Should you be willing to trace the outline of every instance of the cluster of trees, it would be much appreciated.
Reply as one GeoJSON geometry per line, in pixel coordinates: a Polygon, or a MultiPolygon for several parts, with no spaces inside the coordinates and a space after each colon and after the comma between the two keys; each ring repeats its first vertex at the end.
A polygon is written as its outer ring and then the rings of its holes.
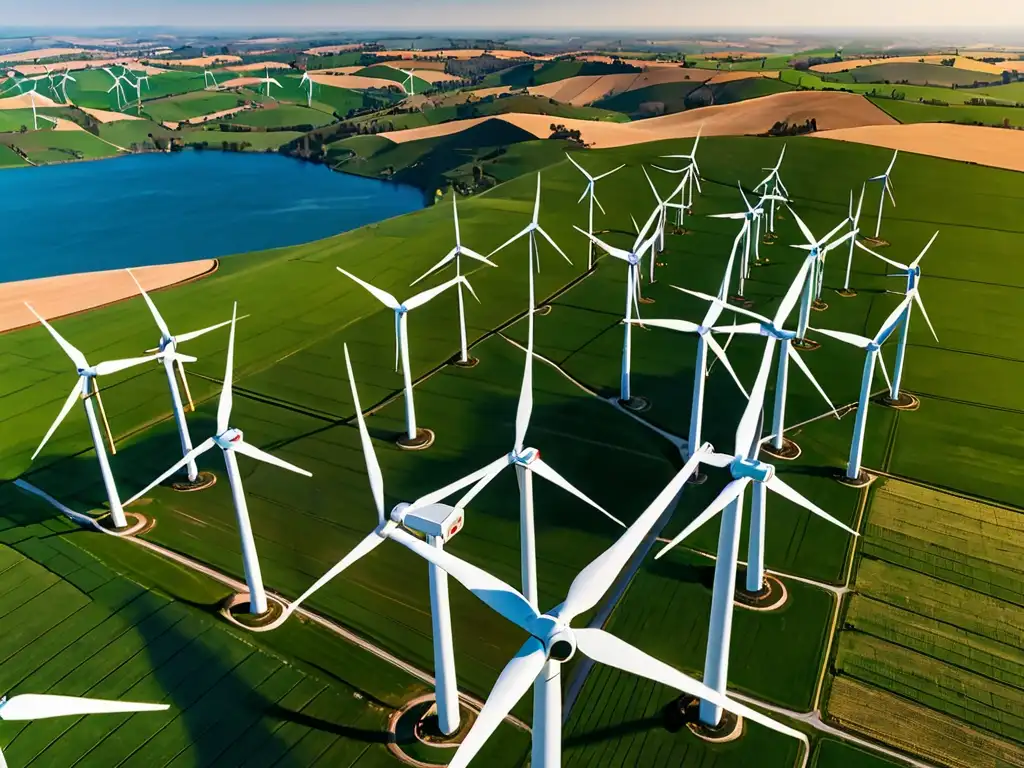
{"type": "Polygon", "coordinates": [[[953,58],[948,58],[940,60],[940,65],[948,67],[953,67],[956,61],[955,57],[953,58]]]}
{"type": "Polygon", "coordinates": [[[791,124],[786,121],[780,121],[775,123],[766,135],[771,136],[793,136],[810,133],[817,131],[817,127],[816,118],[811,117],[803,123],[797,123],[791,124]]]}
{"type": "MultiPolygon", "coordinates": [[[[228,141],[226,140],[221,142],[219,147],[222,151],[229,152],[241,152],[253,146],[250,142],[244,141],[228,141]]],[[[191,145],[197,150],[203,150],[208,149],[212,146],[208,140],[191,145]]]]}
{"type": "Polygon", "coordinates": [[[795,60],[791,62],[791,67],[799,71],[805,71],[814,66],[842,61],[841,56],[833,56],[831,57],[810,57],[806,59],[795,60]]]}
{"type": "Polygon", "coordinates": [[[577,129],[568,129],[565,125],[552,123],[550,126],[551,134],[548,139],[558,139],[570,141],[579,145],[585,148],[586,145],[582,138],[581,132],[577,129]]]}

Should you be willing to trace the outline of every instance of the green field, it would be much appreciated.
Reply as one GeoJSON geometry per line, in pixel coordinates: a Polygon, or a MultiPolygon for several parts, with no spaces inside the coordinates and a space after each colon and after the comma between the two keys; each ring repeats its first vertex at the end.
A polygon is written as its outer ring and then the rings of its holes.
{"type": "MultiPolygon", "coordinates": [[[[0,110],[0,133],[12,133],[19,132],[23,126],[28,131],[37,130],[34,126],[32,109],[15,109],[13,110],[0,110]]],[[[52,130],[52,124],[46,120],[38,119],[38,130],[43,131],[52,130]]],[[[50,114],[54,110],[43,111],[39,109],[38,114],[50,114]]]]}
{"type": "Polygon", "coordinates": [[[811,764],[812,768],[902,768],[904,763],[889,760],[862,749],[837,740],[827,738],[820,741],[811,764]]]}
{"type": "Polygon", "coordinates": [[[1015,107],[981,106],[964,105],[954,106],[939,106],[887,99],[870,99],[874,104],[897,120],[902,123],[939,122],[952,122],[964,124],[981,124],[991,126],[1011,126],[1016,128],[1024,126],[1024,108],[1015,107]]]}
{"type": "Polygon", "coordinates": [[[5,142],[21,149],[33,163],[40,164],[97,159],[114,156],[118,153],[118,149],[86,131],[31,131],[24,134],[9,135],[5,142]]]}
{"type": "Polygon", "coordinates": [[[555,82],[576,76],[617,74],[637,71],[629,66],[595,62],[562,60],[546,62],[541,64],[526,63],[493,73],[483,79],[482,86],[487,87],[506,85],[517,87],[537,86],[555,82]]]}
{"type": "Polygon", "coordinates": [[[156,122],[179,122],[237,107],[244,98],[233,92],[214,92],[200,91],[193,93],[144,103],[143,115],[156,122]]]}
{"type": "Polygon", "coordinates": [[[233,124],[267,128],[281,128],[297,126],[311,126],[315,128],[331,122],[331,116],[320,111],[303,106],[289,105],[284,104],[271,108],[267,108],[242,112],[225,119],[225,122],[233,124]]]}
{"type": "Polygon", "coordinates": [[[164,137],[173,136],[172,132],[162,126],[147,120],[121,120],[99,124],[99,137],[118,146],[130,149],[133,144],[140,144],[152,143],[150,136],[164,137]]]}
{"type": "MultiPolygon", "coordinates": [[[[455,302],[446,296],[411,314],[411,369],[418,378],[415,401],[422,425],[436,429],[437,443],[425,453],[404,453],[390,443],[402,426],[401,378],[393,371],[393,317],[363,291],[335,273],[337,264],[405,298],[410,282],[451,248],[450,210],[437,206],[318,243],[224,260],[216,276],[158,295],[171,326],[198,327],[224,319],[233,298],[251,315],[237,329],[235,419],[252,442],[314,472],[311,480],[245,462],[242,468],[266,582],[286,595],[296,595],[371,529],[374,520],[341,357],[342,341],[350,345],[365,407],[383,403],[367,420],[382,464],[389,508],[508,451],[524,353],[491,332],[522,312],[526,294],[525,245],[498,255],[499,268],[468,273],[483,303],[468,305],[469,334],[481,363],[471,370],[442,366],[456,350],[455,302]]],[[[937,346],[918,320],[911,327],[904,385],[923,397],[921,410],[900,413],[872,407],[864,464],[917,479],[942,471],[942,484],[962,490],[997,479],[990,496],[1017,496],[1021,485],[1014,451],[1024,432],[1010,417],[1021,343],[1015,291],[1024,285],[1024,267],[1018,265],[1020,174],[906,154],[893,174],[900,201],[883,226],[892,258],[912,258],[938,225],[943,231],[925,261],[922,289],[942,344],[937,346]],[[955,442],[934,437],[953,423],[973,423],[955,442]],[[977,279],[993,260],[1003,265],[997,286],[977,279]],[[964,306],[988,329],[983,336],[962,325],[964,306]],[[953,472],[964,456],[988,468],[982,476],[972,464],[953,472]],[[951,420],[946,404],[961,407],[968,421],[951,420]]],[[[552,314],[537,319],[537,349],[597,397],[545,364],[536,365],[534,422],[528,438],[560,472],[628,523],[681,464],[677,449],[602,400],[617,391],[624,268],[603,259],[596,271],[552,300],[552,314]]],[[[710,766],[792,765],[798,744],[754,727],[737,743],[718,748],[663,728],[661,713],[674,695],[633,677],[598,667],[587,680],[565,728],[566,765],[643,765],[653,760],[710,766]]],[[[103,496],[77,408],[34,464],[28,459],[71,385],[59,349],[39,327],[0,336],[0,357],[6,369],[0,425],[0,480],[26,476],[77,509],[101,508],[103,496]]],[[[583,273],[584,240],[570,228],[585,221],[581,175],[560,156],[565,146],[488,122],[478,131],[380,150],[379,139],[360,137],[353,169],[375,176],[393,166],[396,178],[425,182],[474,162],[495,162],[518,174],[544,162],[542,224],[576,262],[571,267],[542,245],[538,295],[551,296],[583,273]]],[[[735,227],[702,215],[735,209],[737,177],[750,187],[777,157],[782,142],[763,138],[709,138],[701,144],[704,189],[688,236],[670,235],[656,285],[644,287],[644,316],[700,318],[705,308],[671,288],[673,283],[714,291],[735,227]]],[[[801,709],[811,706],[833,597],[818,587],[787,579],[793,602],[774,615],[737,612],[731,687],[801,709]]],[[[432,663],[424,566],[399,548],[385,545],[317,596],[311,605],[418,665],[432,663]]],[[[707,563],[681,549],[669,559],[645,562],[608,626],[687,669],[700,670],[707,611],[707,563]]],[[[1019,554],[995,522],[975,509],[948,520],[923,507],[916,546],[891,547],[870,526],[881,526],[875,501],[865,546],[892,549],[909,560],[921,548],[930,575],[1005,600],[1019,554]],[[938,539],[960,533],[955,554],[938,539]]],[[[175,459],[177,443],[159,370],[106,381],[105,404],[120,447],[113,466],[126,496],[175,459]]],[[[849,191],[890,158],[886,149],[798,137],[789,140],[783,176],[802,216],[817,233],[845,217],[849,191]]],[[[159,522],[146,537],[237,576],[242,568],[228,488],[224,482],[198,495],[158,489],[139,506],[159,522]]],[[[574,574],[612,541],[617,531],[579,502],[537,483],[540,605],[560,602],[574,574]]],[[[772,496],[766,545],[767,567],[807,579],[841,583],[852,546],[848,535],[772,496]]],[[[633,387],[654,404],[645,419],[676,434],[687,432],[694,340],[655,329],[634,332],[633,387]]],[[[791,431],[805,452],[799,461],[777,468],[785,480],[841,520],[854,521],[861,494],[831,480],[848,451],[851,419],[816,421],[791,431]]],[[[479,496],[451,550],[514,584],[519,580],[518,505],[510,475],[479,496]]],[[[460,677],[468,691],[485,693],[522,638],[460,588],[452,587],[452,605],[460,677]]],[[[596,224],[615,245],[631,242],[629,214],[642,218],[653,203],[639,166],[656,156],[689,149],[689,139],[586,153],[594,173],[629,163],[599,191],[608,212],[596,224]]],[[[460,204],[463,243],[485,254],[528,221],[536,179],[528,173],[460,204]]],[[[130,355],[151,344],[152,325],[140,300],[61,320],[56,327],[89,354],[130,355]]],[[[840,270],[827,266],[828,309],[814,325],[870,333],[898,302],[882,266],[860,258],[853,264],[857,299],[836,298],[840,270]]],[[[892,642],[864,633],[874,645],[842,645],[835,662],[878,685],[904,675],[901,693],[923,679],[930,685],[928,706],[980,675],[939,659],[886,665],[867,654],[892,642]]],[[[798,266],[796,226],[787,214],[778,245],[763,248],[772,265],[754,270],[747,290],[759,311],[771,312],[798,266]]],[[[213,333],[188,348],[195,356],[193,435],[210,433],[226,338],[213,333]]],[[[805,359],[838,405],[857,397],[861,352],[828,342],[805,359]]],[[[716,367],[709,387],[706,438],[727,451],[744,398],[716,367]]],[[[723,486],[723,472],[687,491],[664,535],[678,531],[723,486]]],[[[790,378],[789,424],[821,416],[826,407],[802,376],[790,378]]],[[[729,353],[741,379],[751,381],[761,346],[756,339],[735,339],[729,353]]],[[[987,729],[994,714],[966,705],[956,715],[987,729]]],[[[714,549],[716,523],[687,542],[699,551],[714,549]]],[[[1008,699],[1017,690],[1007,681],[988,680],[983,690],[1008,699]]],[[[1016,733],[1023,709],[1008,707],[1000,732],[1016,733]]],[[[1011,666],[985,641],[989,669],[1011,666]]],[[[519,320],[503,332],[522,340],[525,327],[519,320]]],[[[222,472],[218,457],[202,466],[222,472]]],[[[909,519],[904,503],[894,521],[909,519]]]]}
{"type": "Polygon", "coordinates": [[[790,70],[782,70],[781,75],[782,81],[804,88],[841,90],[884,98],[892,98],[909,102],[917,102],[937,100],[952,105],[964,104],[975,98],[993,99],[1011,104],[1024,101],[1024,84],[1016,83],[975,88],[955,88],[939,85],[878,84],[872,83],[834,82],[824,79],[816,73],[790,70]]]}
{"type": "Polygon", "coordinates": [[[856,83],[877,83],[884,82],[899,83],[905,81],[912,84],[923,85],[954,86],[969,86],[979,82],[993,84],[1001,82],[999,76],[935,64],[921,63],[890,63],[888,64],[877,64],[856,68],[848,73],[856,83]]]}
{"type": "Polygon", "coordinates": [[[248,143],[244,151],[257,151],[276,150],[283,145],[301,137],[302,133],[290,131],[256,132],[228,132],[210,129],[195,128],[182,130],[179,134],[187,146],[192,146],[205,143],[211,149],[220,149],[226,143],[248,143]]]}
{"type": "MultiPolygon", "coordinates": [[[[364,77],[378,78],[392,81],[400,86],[409,78],[406,74],[393,67],[384,65],[377,65],[361,69],[352,74],[364,77]]],[[[435,88],[430,82],[418,77],[413,76],[412,89],[414,93],[425,93],[435,88]]]]}
{"type": "Polygon", "coordinates": [[[19,167],[27,165],[26,161],[19,155],[8,145],[0,143],[0,168],[19,167]]]}

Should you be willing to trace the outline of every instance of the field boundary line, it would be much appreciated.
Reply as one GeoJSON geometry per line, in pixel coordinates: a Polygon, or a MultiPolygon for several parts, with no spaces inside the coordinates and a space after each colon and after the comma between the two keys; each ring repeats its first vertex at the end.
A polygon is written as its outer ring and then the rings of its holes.
{"type": "Polygon", "coordinates": [[[1006,502],[975,495],[955,489],[887,471],[864,467],[866,471],[879,477],[898,481],[946,494],[967,501],[984,504],[1002,509],[1002,510],[1019,514],[1024,514],[1024,508],[1015,506],[1006,502]]]}

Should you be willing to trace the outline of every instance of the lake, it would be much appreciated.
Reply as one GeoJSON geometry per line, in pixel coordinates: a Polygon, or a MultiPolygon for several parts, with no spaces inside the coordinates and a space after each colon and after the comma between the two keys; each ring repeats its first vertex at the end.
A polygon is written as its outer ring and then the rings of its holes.
{"type": "Polygon", "coordinates": [[[5,170],[0,171],[4,242],[0,249],[0,282],[82,272],[187,261],[217,257],[313,241],[422,208],[424,197],[417,188],[333,172],[325,167],[274,154],[255,154],[192,150],[169,154],[139,154],[108,160],[5,170]]]}

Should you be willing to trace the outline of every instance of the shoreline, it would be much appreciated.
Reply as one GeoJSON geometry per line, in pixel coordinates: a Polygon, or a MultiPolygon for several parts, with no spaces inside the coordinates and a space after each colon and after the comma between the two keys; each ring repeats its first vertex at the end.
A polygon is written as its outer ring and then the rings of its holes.
{"type": "MultiPolygon", "coordinates": [[[[0,334],[15,332],[39,323],[24,306],[24,302],[29,301],[39,313],[49,321],[70,317],[139,297],[137,288],[124,269],[118,269],[31,279],[0,284],[0,334]],[[119,274],[123,279],[116,283],[110,279],[119,274]],[[96,300],[90,301],[82,296],[94,296],[96,300]]],[[[148,293],[188,284],[211,276],[219,270],[220,258],[132,268],[133,273],[148,293]]]]}

